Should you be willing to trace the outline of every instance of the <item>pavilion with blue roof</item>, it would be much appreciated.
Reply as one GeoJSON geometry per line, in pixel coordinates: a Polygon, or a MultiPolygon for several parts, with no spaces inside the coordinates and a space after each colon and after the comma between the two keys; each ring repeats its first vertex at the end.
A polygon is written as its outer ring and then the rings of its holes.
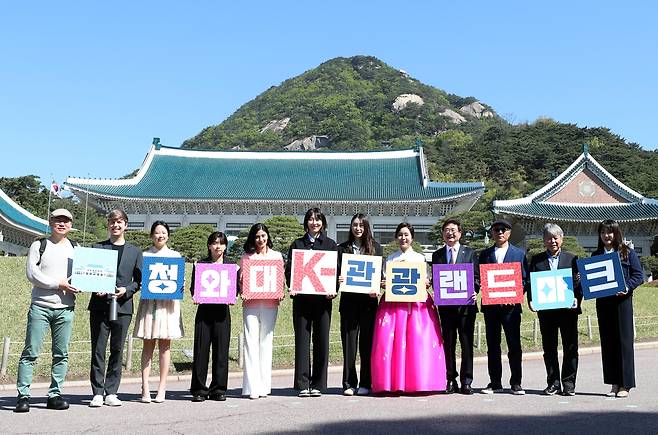
{"type": "Polygon", "coordinates": [[[6,255],[25,255],[33,241],[47,233],[49,229],[48,221],[37,217],[23,208],[10,198],[5,192],[0,189],[0,250],[6,255]]]}
{"type": "Polygon", "coordinates": [[[107,180],[83,178],[68,178],[65,183],[69,189],[99,210],[106,212],[114,208],[122,208],[129,214],[130,228],[147,230],[153,221],[163,219],[173,227],[195,224],[211,224],[230,235],[272,216],[285,215],[296,216],[300,221],[309,207],[319,206],[328,217],[328,235],[340,241],[346,240],[351,216],[358,212],[370,215],[376,239],[386,242],[392,240],[394,230],[398,223],[406,220],[415,226],[419,243],[435,243],[426,237],[433,224],[448,213],[469,210],[485,190],[482,182],[456,183],[438,183],[429,180],[422,148],[386,151],[359,152],[303,151],[201,151],[160,146],[156,144],[150,150],[137,174],[132,178],[107,180]]]}
{"type": "Polygon", "coordinates": [[[522,244],[524,238],[541,238],[541,233],[544,223],[551,222],[559,224],[567,236],[576,236],[580,245],[590,252],[596,249],[598,241],[597,227],[600,222],[606,219],[613,219],[619,221],[625,237],[632,244],[639,255],[650,255],[650,248],[658,231],[658,200],[645,197],[622,183],[599,164],[584,145],[584,151],[568,168],[547,185],[530,195],[519,199],[494,201],[493,210],[495,215],[509,220],[514,225],[513,234],[514,241],[522,244]]]}

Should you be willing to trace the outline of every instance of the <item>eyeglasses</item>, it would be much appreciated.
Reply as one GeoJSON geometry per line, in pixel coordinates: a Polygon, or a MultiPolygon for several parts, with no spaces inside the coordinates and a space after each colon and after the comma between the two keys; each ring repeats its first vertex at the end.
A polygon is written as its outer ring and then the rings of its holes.
{"type": "Polygon", "coordinates": [[[458,229],[447,228],[442,231],[445,233],[449,233],[447,234],[454,233],[458,233],[459,231],[459,229],[458,229]]]}
{"type": "Polygon", "coordinates": [[[509,228],[505,227],[494,227],[493,229],[492,227],[492,232],[497,233],[504,233],[510,230],[509,228]]]}

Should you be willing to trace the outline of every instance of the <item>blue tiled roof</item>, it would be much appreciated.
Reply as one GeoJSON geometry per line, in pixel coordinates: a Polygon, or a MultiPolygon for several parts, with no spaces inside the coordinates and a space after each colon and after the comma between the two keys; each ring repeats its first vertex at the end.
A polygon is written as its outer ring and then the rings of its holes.
{"type": "Polygon", "coordinates": [[[589,154],[584,152],[563,172],[548,184],[530,195],[523,198],[508,200],[497,200],[493,202],[493,210],[496,215],[509,215],[560,221],[587,222],[599,222],[606,219],[611,219],[622,221],[658,220],[658,202],[644,197],[619,181],[613,175],[609,173],[589,154]],[[575,204],[547,202],[553,195],[562,190],[576,175],[588,169],[597,179],[625,201],[624,203],[593,204],[573,203],[575,204]]]}
{"type": "Polygon", "coordinates": [[[617,205],[607,205],[603,206],[591,205],[586,206],[531,202],[526,204],[509,205],[502,207],[495,207],[494,213],[499,214],[512,215],[568,221],[599,222],[606,219],[613,219],[619,221],[658,220],[658,204],[637,202],[617,205]]]}
{"type": "Polygon", "coordinates": [[[24,230],[40,234],[45,234],[49,229],[47,221],[38,218],[20,206],[12,200],[0,189],[0,215],[9,223],[24,230]]]}
{"type": "Polygon", "coordinates": [[[469,195],[483,190],[483,183],[429,183],[425,188],[423,184],[422,155],[412,150],[397,152],[398,157],[390,158],[392,152],[350,153],[304,152],[271,152],[265,153],[226,151],[189,151],[163,147],[152,149],[138,175],[133,180],[115,180],[69,179],[66,184],[73,190],[86,191],[98,196],[112,198],[153,199],[289,201],[381,201],[432,200],[469,195]]]}

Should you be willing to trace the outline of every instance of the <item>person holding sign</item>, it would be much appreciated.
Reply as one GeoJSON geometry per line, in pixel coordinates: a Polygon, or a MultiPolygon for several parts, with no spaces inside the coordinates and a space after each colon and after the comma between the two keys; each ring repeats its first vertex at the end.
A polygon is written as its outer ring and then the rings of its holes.
{"type": "Polygon", "coordinates": [[[626,398],[629,394],[629,390],[635,386],[634,353],[633,312],[632,298],[634,289],[643,283],[644,276],[639,258],[635,251],[623,242],[623,235],[618,222],[613,220],[604,220],[598,227],[599,238],[597,250],[591,254],[594,256],[616,252],[620,257],[626,290],[611,296],[596,298],[596,307],[600,336],[604,383],[612,385],[611,390],[607,395],[611,397],[626,398]]]}
{"type": "MultiPolygon", "coordinates": [[[[342,292],[339,307],[341,327],[341,340],[343,352],[343,383],[344,395],[348,396],[369,394],[371,389],[371,355],[375,317],[377,306],[378,288],[370,290],[370,294],[360,293],[342,292]],[[360,383],[357,375],[356,366],[357,349],[361,358],[360,371],[360,383]]],[[[342,265],[342,254],[350,254],[382,256],[383,252],[381,245],[373,239],[369,222],[364,214],[358,213],[352,217],[348,240],[338,245],[339,259],[338,263],[342,265]]],[[[339,282],[344,283],[344,275],[347,271],[343,270],[340,275],[339,282]]]]}
{"type": "MultiPolygon", "coordinates": [[[[294,387],[299,393],[299,397],[319,397],[327,386],[327,376],[329,352],[329,335],[333,295],[327,294],[326,296],[305,294],[291,295],[293,302],[293,322],[295,338],[295,364],[294,387]],[[310,354],[311,338],[313,343],[313,359],[311,367],[310,354]]],[[[337,251],[337,243],[326,235],[326,217],[319,208],[310,208],[304,216],[304,228],[306,234],[292,242],[288,253],[285,272],[287,286],[291,288],[291,276],[294,250],[337,251]]]]}
{"type": "MultiPolygon", "coordinates": [[[[578,362],[578,316],[581,312],[582,292],[577,280],[578,272],[576,262],[578,257],[562,249],[563,237],[563,231],[557,224],[547,223],[544,227],[542,233],[545,251],[533,256],[530,262],[530,272],[536,272],[563,269],[571,269],[574,285],[575,305],[569,308],[550,309],[537,311],[542,339],[543,356],[547,374],[547,386],[543,391],[543,395],[553,395],[561,392],[566,396],[574,396],[578,362]],[[558,358],[558,333],[560,333],[563,347],[563,359],[561,376],[558,358]]],[[[532,309],[532,292],[528,292],[528,302],[532,309]]]]}
{"type": "MultiPolygon", "coordinates": [[[[180,299],[145,299],[141,297],[137,311],[133,337],[143,339],[143,346],[141,360],[142,394],[140,401],[144,403],[151,403],[149,383],[153,353],[157,342],[159,350],[159,360],[160,378],[156,396],[152,402],[159,403],[164,402],[170,362],[170,347],[171,339],[183,338],[183,328],[180,304],[180,299]]],[[[150,233],[154,246],[144,252],[142,256],[169,257],[182,257],[179,253],[167,247],[169,236],[169,227],[166,222],[158,220],[152,224],[150,233]]]]}
{"type": "Polygon", "coordinates": [[[142,278],[142,253],[139,248],[127,242],[124,236],[128,223],[128,216],[123,210],[115,209],[108,214],[109,239],[93,246],[95,248],[117,250],[116,290],[114,294],[92,293],[88,308],[90,312],[90,330],[92,351],[90,377],[93,396],[89,407],[114,406],[121,406],[122,402],[116,397],[121,379],[123,349],[133,312],[133,295],[140,289],[142,278]],[[110,306],[114,303],[118,304],[116,321],[110,318],[110,306]],[[110,342],[110,352],[106,373],[105,368],[105,357],[108,338],[110,342]]]}
{"type": "MultiPolygon", "coordinates": [[[[440,323],[431,295],[427,294],[426,300],[422,302],[391,302],[386,300],[386,294],[382,297],[376,314],[372,355],[372,391],[376,393],[395,392],[405,393],[438,391],[446,389],[446,376],[445,357],[440,330],[440,323]]],[[[413,226],[408,223],[400,223],[397,227],[395,234],[400,249],[387,258],[387,263],[395,263],[406,262],[427,264],[424,255],[413,250],[412,245],[414,234],[413,226]]],[[[429,280],[425,280],[424,287],[429,287],[429,280]]]]}
{"type": "MultiPolygon", "coordinates": [[[[502,382],[501,337],[501,328],[504,331],[508,349],[508,357],[511,374],[510,382],[512,393],[516,395],[526,394],[521,385],[522,377],[522,354],[520,328],[522,307],[520,303],[506,304],[482,305],[482,310],[485,319],[488,363],[490,382],[482,391],[483,395],[503,392],[502,382]]],[[[512,226],[508,221],[501,219],[493,223],[490,230],[495,245],[481,251],[479,258],[479,264],[521,263],[521,287],[525,289],[528,273],[528,263],[523,250],[509,243],[512,226]]],[[[485,286],[484,277],[481,277],[482,287],[485,286]]]]}
{"type": "MultiPolygon", "coordinates": [[[[243,327],[245,340],[244,345],[244,364],[242,394],[252,399],[268,396],[271,392],[271,379],[273,334],[277,316],[279,303],[283,295],[282,291],[279,297],[268,299],[248,299],[243,296],[243,327]]],[[[267,226],[259,222],[251,227],[244,245],[244,254],[241,259],[241,272],[239,280],[243,295],[249,291],[262,291],[262,287],[266,287],[266,280],[278,280],[278,282],[268,283],[272,287],[283,287],[284,277],[274,265],[258,274],[251,271],[252,266],[246,263],[262,260],[284,263],[281,253],[272,249],[273,244],[267,226]],[[249,273],[246,280],[243,273],[249,273]]]]}
{"type": "MultiPolygon", "coordinates": [[[[192,372],[190,390],[193,402],[202,402],[207,399],[219,401],[225,401],[228,381],[228,368],[231,322],[229,306],[225,304],[198,303],[195,321],[192,372]],[[211,346],[212,348],[212,374],[210,386],[206,386],[211,346]]],[[[223,264],[228,243],[226,235],[222,232],[213,232],[208,236],[207,243],[208,252],[207,257],[199,261],[199,263],[214,263],[223,264]]],[[[196,262],[193,267],[190,289],[191,294],[194,298],[196,262]]]]}
{"type": "Polygon", "coordinates": [[[35,364],[46,333],[50,327],[52,338],[52,357],[51,380],[46,407],[50,409],[63,410],[70,408],[68,402],[62,398],[62,389],[68,366],[68,349],[73,325],[75,300],[78,290],[69,283],[70,265],[73,257],[74,243],[67,237],[72,228],[72,215],[67,209],[56,209],[50,214],[49,223],[51,230],[50,237],[33,242],[29,249],[26,266],[26,276],[32,285],[31,302],[28,313],[24,348],[18,363],[17,383],[18,397],[15,412],[29,412],[30,388],[35,364]]]}
{"type": "MultiPolygon", "coordinates": [[[[475,301],[476,293],[473,293],[472,304],[468,305],[443,305],[438,307],[442,336],[444,344],[447,382],[446,393],[450,394],[459,391],[467,395],[473,394],[471,384],[473,380],[473,355],[475,320],[478,310],[475,301]],[[459,374],[461,385],[461,391],[457,383],[456,354],[456,342],[458,334],[461,347],[461,365],[459,374]]],[[[448,264],[473,263],[475,291],[479,291],[479,268],[477,262],[477,258],[473,249],[460,244],[462,232],[461,223],[456,219],[446,219],[442,225],[442,237],[445,245],[432,254],[432,264],[448,264]]]]}

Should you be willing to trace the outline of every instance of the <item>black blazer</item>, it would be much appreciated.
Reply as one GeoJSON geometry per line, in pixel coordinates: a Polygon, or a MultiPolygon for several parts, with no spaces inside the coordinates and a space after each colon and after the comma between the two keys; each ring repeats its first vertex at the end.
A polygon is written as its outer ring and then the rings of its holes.
{"type": "MultiPolygon", "coordinates": [[[[126,242],[123,249],[120,263],[117,269],[116,287],[126,287],[126,292],[122,297],[118,298],[118,313],[131,315],[133,312],[133,295],[140,289],[142,278],[142,252],[138,247],[126,242]]],[[[111,295],[99,296],[94,292],[89,300],[88,310],[93,311],[109,311],[109,306],[111,295]]],[[[112,244],[110,240],[107,240],[93,245],[93,248],[106,249],[112,249],[112,244]]]]}
{"type": "MultiPolygon", "coordinates": [[[[369,295],[365,294],[351,293],[347,292],[341,294],[339,307],[339,311],[342,312],[348,309],[365,305],[376,310],[378,302],[378,298],[374,298],[369,295]]],[[[338,245],[338,277],[341,273],[342,259],[342,254],[353,254],[352,247],[348,240],[338,245]]],[[[373,240],[374,256],[383,257],[383,248],[377,241],[373,240]]],[[[382,277],[383,279],[384,270],[382,266],[382,277]]],[[[337,284],[337,289],[339,289],[339,284],[337,284]]]]}
{"type": "MultiPolygon", "coordinates": [[[[480,288],[480,280],[479,263],[476,255],[475,250],[460,243],[460,245],[455,263],[472,263],[474,270],[474,282],[475,292],[479,294],[480,288]]],[[[447,256],[446,251],[447,247],[445,246],[435,251],[432,255],[432,264],[447,264],[447,256]]],[[[471,306],[467,305],[454,307],[465,307],[477,313],[477,304],[471,306]]],[[[450,308],[453,306],[439,306],[440,311],[445,308],[450,308]]]]}
{"type": "MultiPolygon", "coordinates": [[[[574,294],[578,302],[576,309],[579,315],[582,313],[581,306],[583,296],[579,278],[577,266],[576,262],[578,258],[577,256],[566,251],[561,250],[558,262],[558,269],[566,269],[571,268],[573,277],[574,290],[574,294]]],[[[534,255],[531,259],[529,268],[530,272],[549,271],[550,269],[550,265],[548,261],[548,254],[546,250],[541,253],[534,255]]],[[[528,280],[527,289],[527,297],[530,303],[532,299],[532,294],[530,290],[530,280],[528,280]]]]}
{"type": "Polygon", "coordinates": [[[333,251],[337,251],[337,245],[335,241],[327,236],[326,232],[322,232],[315,240],[312,245],[306,233],[301,237],[293,241],[289,249],[286,260],[285,271],[286,285],[290,287],[292,252],[295,249],[333,251]]]}

